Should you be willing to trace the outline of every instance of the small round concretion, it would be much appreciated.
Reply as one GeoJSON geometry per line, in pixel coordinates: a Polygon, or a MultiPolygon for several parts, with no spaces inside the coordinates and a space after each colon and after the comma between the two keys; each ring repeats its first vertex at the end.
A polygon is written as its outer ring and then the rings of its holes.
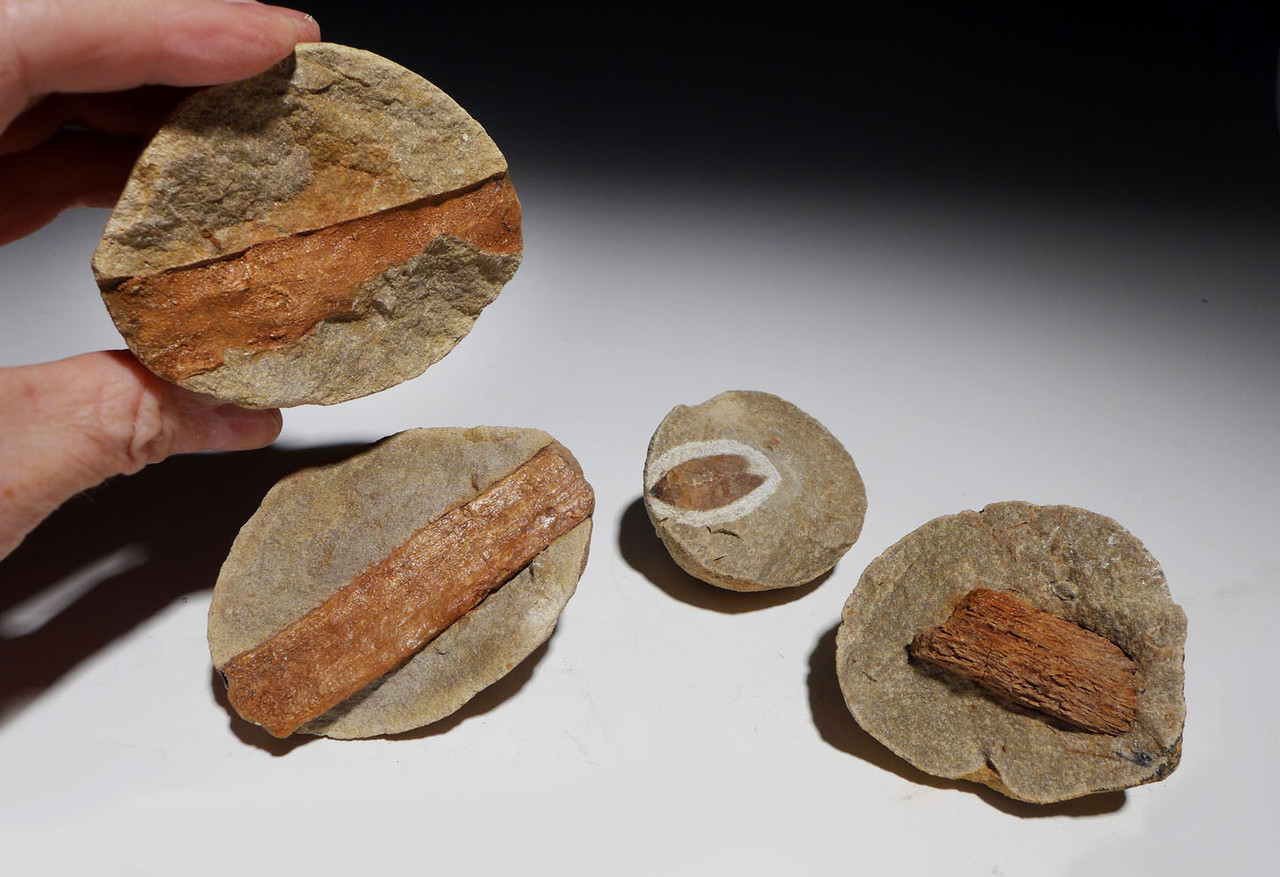
{"type": "Polygon", "coordinates": [[[1183,659],[1187,617],[1171,597],[1161,567],[1141,543],[1112,519],[1079,508],[1006,502],[933,520],[899,541],[869,565],[844,607],[837,638],[837,672],[846,703],[860,725],[898,755],[929,775],[980,782],[1010,797],[1033,803],[1049,803],[1156,781],[1169,775],[1179,763],[1185,713],[1183,659]],[[909,657],[908,646],[918,634],[944,624],[963,598],[979,587],[1003,593],[1112,642],[1132,661],[1137,708],[1130,729],[1118,734],[1082,730],[993,694],[976,684],[909,657]]]}
{"type": "Polygon", "coordinates": [[[735,591],[754,591],[799,586],[829,570],[859,537],[865,513],[866,497],[862,480],[850,454],[821,423],[778,396],[756,391],[729,391],[694,407],[678,406],[661,422],[650,443],[644,471],[644,503],[652,523],[674,560],[691,575],[710,584],[735,591]]]}
{"type": "MultiPolygon", "coordinates": [[[[532,429],[478,427],[471,429],[419,429],[397,434],[342,462],[300,470],[275,485],[238,535],[218,576],[209,611],[208,636],[212,661],[217,670],[295,623],[409,540],[415,532],[484,492],[554,442],[547,433],[532,429]]],[[[391,671],[297,729],[302,733],[348,739],[399,733],[430,724],[456,711],[480,691],[507,674],[550,637],[585,568],[592,524],[589,517],[544,548],[530,563],[391,671]]]]}
{"type": "Polygon", "coordinates": [[[135,355],[152,372],[181,386],[250,408],[332,404],[385,389],[418,375],[452,349],[515,273],[522,253],[520,205],[508,175],[506,161],[485,130],[446,94],[418,75],[376,54],[340,45],[308,42],[270,70],[249,79],[200,90],[182,102],[140,155],[93,258],[94,274],[111,317],[135,355]]]}

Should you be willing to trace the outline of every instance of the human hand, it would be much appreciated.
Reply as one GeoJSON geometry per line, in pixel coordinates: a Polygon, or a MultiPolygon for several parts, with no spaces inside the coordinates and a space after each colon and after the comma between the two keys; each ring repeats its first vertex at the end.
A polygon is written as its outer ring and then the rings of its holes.
{"type": "MultiPolygon", "coordinates": [[[[185,88],[236,80],[259,73],[289,54],[297,42],[319,39],[318,25],[305,14],[257,3],[228,0],[0,0],[0,244],[31,233],[71,206],[111,206],[118,197],[139,150],[185,88]]],[[[4,557],[46,516],[73,495],[113,475],[130,473],[177,452],[258,448],[273,441],[282,426],[279,411],[249,411],[216,403],[154,377],[126,352],[91,353],[54,363],[0,369],[0,558],[4,557]]]]}

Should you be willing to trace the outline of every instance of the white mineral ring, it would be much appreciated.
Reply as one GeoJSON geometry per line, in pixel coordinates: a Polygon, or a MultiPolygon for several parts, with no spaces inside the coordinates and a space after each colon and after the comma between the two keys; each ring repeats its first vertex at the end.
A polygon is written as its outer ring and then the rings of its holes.
{"type": "Polygon", "coordinates": [[[777,469],[763,452],[731,438],[689,442],[670,449],[660,455],[649,469],[645,482],[646,499],[651,509],[659,518],[695,526],[709,526],[742,518],[762,505],[777,489],[782,479],[777,469]],[[748,464],[746,472],[764,478],[763,483],[743,496],[723,506],[705,510],[683,509],[661,500],[651,490],[668,471],[685,462],[714,455],[732,455],[744,458],[748,464]]]}

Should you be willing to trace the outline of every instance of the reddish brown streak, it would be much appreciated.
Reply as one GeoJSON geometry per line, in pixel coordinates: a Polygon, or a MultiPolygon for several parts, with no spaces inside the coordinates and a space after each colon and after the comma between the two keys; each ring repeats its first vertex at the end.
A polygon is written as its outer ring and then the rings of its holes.
{"type": "Polygon", "coordinates": [[[661,501],[680,509],[704,511],[723,507],[745,496],[765,482],[764,476],[748,472],[749,462],[744,456],[730,454],[717,454],[686,461],[671,468],[650,489],[652,494],[661,501]]]}
{"type": "Polygon", "coordinates": [[[362,283],[424,251],[440,235],[454,236],[488,253],[503,255],[522,251],[520,204],[505,174],[467,192],[441,200],[428,200],[344,222],[308,234],[297,234],[256,245],[231,258],[127,280],[104,295],[109,310],[136,350],[147,351],[146,366],[161,376],[176,381],[206,372],[222,365],[226,349],[262,351],[293,343],[326,319],[351,314],[362,283]]]}
{"type": "Polygon", "coordinates": [[[1136,715],[1135,663],[1116,644],[1078,625],[1034,607],[1007,592],[978,588],[967,593],[946,623],[917,635],[908,646],[910,657],[933,664],[973,682],[991,692],[1087,731],[1117,735],[1131,729],[1136,715]]]}

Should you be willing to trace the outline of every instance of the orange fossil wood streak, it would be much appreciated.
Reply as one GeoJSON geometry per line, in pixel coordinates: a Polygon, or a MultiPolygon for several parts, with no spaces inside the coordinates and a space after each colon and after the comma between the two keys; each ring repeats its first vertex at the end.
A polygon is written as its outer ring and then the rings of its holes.
{"type": "Polygon", "coordinates": [[[284,737],[400,664],[513,576],[544,549],[591,515],[595,499],[574,458],[554,442],[474,499],[447,512],[414,533],[407,542],[273,638],[232,658],[221,669],[228,685],[228,699],[243,718],[261,725],[276,737],[284,737]]]}
{"type": "Polygon", "coordinates": [[[109,310],[149,369],[177,381],[222,366],[226,349],[264,351],[295,342],[324,320],[353,315],[361,284],[423,252],[440,234],[454,236],[488,253],[503,255],[522,252],[520,203],[506,174],[441,200],[430,199],[323,228],[258,244],[243,252],[208,263],[125,280],[104,296],[109,310]]]}
{"type": "Polygon", "coordinates": [[[677,508],[702,511],[720,508],[741,498],[764,483],[766,477],[747,471],[750,461],[738,454],[717,454],[689,460],[670,468],[650,490],[656,498],[677,508]]]}
{"type": "Polygon", "coordinates": [[[1136,715],[1135,664],[1120,647],[1104,637],[1050,613],[1045,612],[1008,593],[980,588],[968,592],[945,624],[916,635],[907,649],[912,658],[934,664],[1015,702],[1091,732],[1118,734],[1130,730],[1136,715]]]}

